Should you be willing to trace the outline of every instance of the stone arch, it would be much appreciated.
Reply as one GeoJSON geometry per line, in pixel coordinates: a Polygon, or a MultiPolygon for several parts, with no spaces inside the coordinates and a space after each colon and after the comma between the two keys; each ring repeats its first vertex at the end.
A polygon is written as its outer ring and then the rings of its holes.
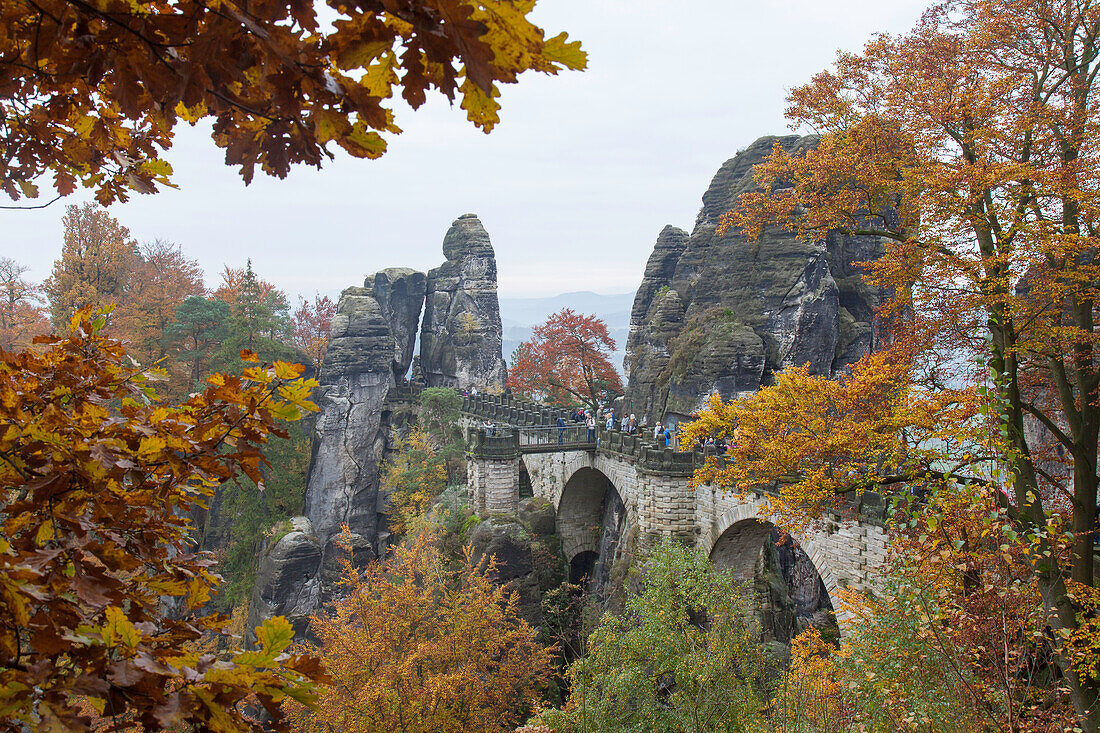
{"type": "Polygon", "coordinates": [[[604,472],[584,465],[571,472],[563,487],[557,510],[557,529],[562,541],[562,550],[568,564],[571,583],[584,582],[586,591],[599,602],[605,601],[620,581],[613,579],[618,562],[627,550],[629,528],[627,507],[618,489],[604,472]]]}
{"type": "MultiPolygon", "coordinates": [[[[795,566],[809,573],[809,567],[804,564],[808,559],[813,571],[804,582],[814,583],[816,578],[822,586],[807,586],[811,588],[824,586],[828,609],[835,610],[834,601],[840,588],[835,572],[827,563],[819,539],[811,534],[801,535],[778,530],[766,512],[764,499],[758,498],[742,502],[723,516],[715,528],[708,554],[716,568],[731,571],[736,580],[751,584],[759,597],[761,590],[758,575],[763,551],[769,542],[774,542],[777,533],[789,536],[789,541],[783,549],[789,558],[795,558],[795,566]]],[[[763,597],[769,595],[766,583],[763,597]]],[[[761,597],[755,601],[761,604],[761,597]]]]}
{"type": "Polygon", "coordinates": [[[573,471],[565,481],[557,506],[557,528],[562,540],[562,547],[566,560],[571,561],[575,555],[587,551],[599,552],[600,532],[606,508],[606,502],[610,498],[625,506],[623,498],[609,478],[599,469],[583,466],[573,471]]]}

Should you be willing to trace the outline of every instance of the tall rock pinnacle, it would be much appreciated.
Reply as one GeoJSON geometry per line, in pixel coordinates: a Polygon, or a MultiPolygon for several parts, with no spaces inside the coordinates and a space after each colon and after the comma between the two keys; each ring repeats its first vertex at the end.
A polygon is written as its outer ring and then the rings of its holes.
{"type": "Polygon", "coordinates": [[[427,385],[496,391],[503,388],[506,374],[502,352],[502,332],[497,291],[497,268],[493,249],[488,234],[475,214],[465,214],[453,222],[443,241],[444,264],[428,273],[424,314],[420,340],[420,368],[427,385]]]}

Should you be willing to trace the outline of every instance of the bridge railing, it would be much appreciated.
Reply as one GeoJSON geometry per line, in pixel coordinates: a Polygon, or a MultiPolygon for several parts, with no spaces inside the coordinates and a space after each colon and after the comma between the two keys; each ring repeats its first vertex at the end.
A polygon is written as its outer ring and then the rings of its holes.
{"type": "Polygon", "coordinates": [[[591,434],[583,424],[570,424],[563,426],[526,426],[518,428],[519,446],[537,446],[596,445],[595,430],[591,434]]]}
{"type": "Polygon", "coordinates": [[[471,395],[465,397],[463,403],[463,412],[514,426],[553,426],[559,416],[565,417],[566,413],[562,410],[515,399],[506,395],[471,395]]]}
{"type": "MultiPolygon", "coordinates": [[[[554,451],[559,444],[567,449],[594,449],[620,455],[645,471],[687,477],[701,468],[709,458],[723,469],[732,458],[718,453],[715,446],[701,447],[691,451],[679,451],[660,445],[652,439],[650,429],[632,434],[615,429],[596,428],[596,441],[589,440],[586,425],[569,421],[565,411],[519,400],[504,395],[476,395],[464,397],[463,412],[495,422],[496,435],[490,435],[480,428],[475,431],[481,436],[473,436],[479,452],[485,456],[514,457],[525,452],[554,451]],[[556,423],[559,416],[567,422],[564,428],[559,428],[556,423]],[[563,430],[560,443],[558,430],[563,430]]],[[[865,521],[882,522],[885,514],[885,500],[879,493],[871,491],[850,492],[847,498],[851,510],[865,521]]],[[[775,485],[754,487],[755,492],[774,495],[779,489],[778,481],[775,485]]]]}

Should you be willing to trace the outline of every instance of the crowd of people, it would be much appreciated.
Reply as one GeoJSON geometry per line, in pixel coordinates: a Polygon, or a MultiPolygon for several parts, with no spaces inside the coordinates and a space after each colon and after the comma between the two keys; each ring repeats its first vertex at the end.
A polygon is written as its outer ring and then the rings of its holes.
{"type": "MultiPolygon", "coordinates": [[[[639,421],[634,413],[617,415],[614,408],[594,412],[590,409],[579,407],[573,407],[566,416],[559,415],[556,420],[558,444],[564,444],[567,427],[585,427],[586,442],[593,443],[597,442],[597,426],[602,425],[606,431],[618,431],[627,435],[647,434],[647,428],[643,420],[639,421]]],[[[659,422],[654,425],[651,437],[658,447],[678,449],[678,437],[673,429],[665,422],[659,422]]],[[[736,433],[734,439],[707,437],[701,443],[701,448],[713,447],[717,455],[725,455],[737,445],[736,433]]],[[[491,420],[485,420],[482,424],[482,429],[487,436],[494,436],[498,434],[497,426],[491,420]]],[[[471,394],[477,395],[476,388],[471,394]]]]}

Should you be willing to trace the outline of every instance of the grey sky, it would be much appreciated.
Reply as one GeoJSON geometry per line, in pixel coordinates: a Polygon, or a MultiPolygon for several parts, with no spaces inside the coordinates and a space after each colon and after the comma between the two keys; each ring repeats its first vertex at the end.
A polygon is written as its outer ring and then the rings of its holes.
{"type": "MultiPolygon", "coordinates": [[[[235,170],[225,167],[205,128],[181,127],[169,156],[179,188],[112,207],[111,211],[141,242],[159,237],[179,242],[190,257],[198,259],[212,285],[224,263],[240,267],[249,256],[260,275],[292,293],[336,293],[382,267],[408,266],[426,270],[441,263],[441,240],[452,219],[465,212],[480,214],[498,256],[501,295],[540,296],[575,290],[626,292],[635,289],[657,234],[666,223],[691,230],[704,188],[722,162],[760,135],[784,133],[785,91],[831,63],[837,49],[858,50],[874,32],[903,32],[914,24],[926,2],[919,0],[701,0],[542,0],[535,17],[552,34],[565,29],[589,51],[589,71],[550,77],[528,74],[502,94],[502,124],[488,137],[470,126],[461,110],[437,99],[415,112],[399,108],[396,121],[406,132],[390,140],[390,152],[375,162],[340,156],[320,171],[301,168],[284,181],[260,176],[246,189],[235,170]]],[[[30,265],[34,279],[44,279],[60,250],[63,205],[83,200],[74,196],[39,212],[0,211],[0,253],[30,265]]]]}

